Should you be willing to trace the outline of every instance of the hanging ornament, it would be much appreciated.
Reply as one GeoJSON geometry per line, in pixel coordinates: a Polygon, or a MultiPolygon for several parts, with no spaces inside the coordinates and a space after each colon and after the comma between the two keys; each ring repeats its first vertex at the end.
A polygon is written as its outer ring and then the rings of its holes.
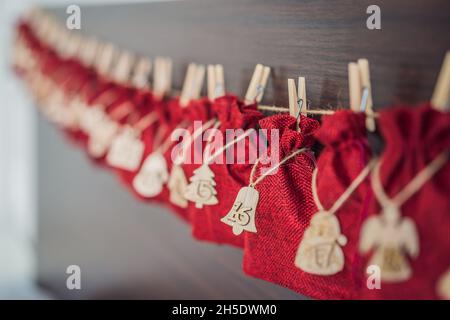
{"type": "Polygon", "coordinates": [[[93,128],[105,118],[105,113],[101,107],[101,106],[96,105],[98,106],[94,106],[90,107],[84,106],[84,111],[81,113],[79,121],[79,125],[81,130],[85,133],[89,135],[93,128]]]}
{"type": "Polygon", "coordinates": [[[341,232],[339,222],[336,216],[325,211],[317,212],[312,218],[310,225],[306,230],[297,252],[295,260],[295,265],[302,270],[309,273],[319,275],[332,275],[341,271],[344,266],[345,258],[341,246],[345,246],[347,239],[341,232]]]}
{"type": "Polygon", "coordinates": [[[141,162],[145,147],[143,142],[139,138],[139,131],[135,129],[130,126],[125,126],[121,131],[114,139],[109,150],[106,158],[106,162],[110,165],[117,168],[130,171],[134,171],[137,170],[141,162]]]}
{"type": "Polygon", "coordinates": [[[170,195],[169,200],[174,204],[182,208],[187,208],[188,202],[184,195],[186,191],[188,185],[186,177],[182,168],[178,164],[174,164],[171,171],[170,176],[168,183],[168,187],[170,191],[170,195]]]}
{"type": "Polygon", "coordinates": [[[205,205],[214,205],[219,203],[216,197],[217,193],[215,189],[216,183],[214,180],[214,174],[207,164],[203,163],[198,169],[194,170],[194,175],[190,179],[190,183],[187,187],[184,195],[187,200],[195,202],[195,208],[201,208],[205,205]]]}
{"type": "Polygon", "coordinates": [[[112,142],[120,126],[114,121],[110,120],[106,117],[105,117],[90,129],[90,135],[87,147],[88,153],[92,156],[96,158],[101,157],[106,153],[112,142]]]}
{"type": "Polygon", "coordinates": [[[256,233],[257,231],[255,223],[255,218],[256,210],[259,199],[259,193],[254,187],[248,186],[240,189],[237,196],[233,206],[226,216],[221,219],[222,222],[232,227],[232,230],[235,235],[240,235],[244,231],[256,233]]]}
{"type": "Polygon", "coordinates": [[[363,224],[360,242],[360,248],[362,253],[366,253],[373,249],[374,251],[368,265],[375,265],[380,267],[382,280],[388,282],[400,282],[408,279],[412,276],[412,271],[407,256],[415,258],[419,255],[419,243],[418,234],[413,220],[407,217],[402,217],[398,207],[393,204],[384,208],[381,214],[371,217],[363,224]]]}
{"type": "Polygon", "coordinates": [[[317,178],[318,172],[317,168],[313,171],[312,180],[312,192],[314,201],[319,211],[313,215],[309,226],[305,231],[297,252],[294,262],[295,266],[308,273],[324,276],[333,275],[343,270],[345,262],[345,257],[341,247],[347,245],[347,238],[342,234],[339,221],[335,214],[355,191],[368,175],[374,164],[372,160],[358,175],[334,203],[329,210],[325,209],[320,201],[317,189],[317,178]]]}
{"type": "Polygon", "coordinates": [[[437,289],[436,287],[437,295],[442,298],[446,300],[450,300],[450,269],[448,269],[439,279],[437,283],[437,289]]]}
{"type": "Polygon", "coordinates": [[[166,161],[163,155],[160,151],[156,151],[147,157],[144,162],[138,174],[134,178],[132,183],[134,188],[139,195],[146,197],[153,197],[158,195],[163,190],[163,186],[167,181],[169,177],[168,172],[166,161]]]}

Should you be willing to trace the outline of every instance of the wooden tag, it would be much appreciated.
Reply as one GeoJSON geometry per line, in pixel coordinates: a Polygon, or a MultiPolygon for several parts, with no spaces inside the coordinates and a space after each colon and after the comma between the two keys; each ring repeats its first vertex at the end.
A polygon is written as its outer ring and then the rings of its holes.
{"type": "Polygon", "coordinates": [[[111,144],[119,128],[117,123],[106,118],[101,121],[91,128],[87,147],[88,153],[92,156],[97,158],[104,156],[111,144]]]}
{"type": "Polygon", "coordinates": [[[102,121],[106,116],[106,115],[103,110],[100,106],[96,106],[88,107],[86,105],[85,111],[80,115],[79,124],[81,130],[87,134],[91,134],[90,133],[96,125],[102,121]]]}
{"type": "Polygon", "coordinates": [[[106,159],[107,163],[114,167],[121,169],[130,171],[134,171],[138,169],[143,157],[144,149],[144,144],[139,138],[139,133],[134,129],[128,126],[122,129],[119,135],[115,136],[107,155],[106,159]]]}
{"type": "Polygon", "coordinates": [[[345,259],[341,246],[345,245],[347,241],[346,237],[341,233],[338,219],[335,215],[324,211],[321,211],[313,215],[309,226],[306,230],[297,252],[295,260],[295,266],[308,273],[318,275],[333,275],[343,270],[345,259]]]}
{"type": "Polygon", "coordinates": [[[169,200],[174,204],[182,208],[187,208],[188,202],[184,195],[188,185],[186,177],[182,168],[178,165],[174,164],[171,171],[170,176],[168,183],[168,187],[170,191],[170,196],[169,200]]]}
{"type": "Polygon", "coordinates": [[[190,179],[190,183],[187,187],[184,195],[186,199],[195,203],[196,208],[201,208],[205,205],[215,205],[219,203],[216,197],[217,193],[215,189],[216,184],[214,180],[214,174],[207,164],[203,164],[198,168],[194,171],[194,175],[190,179]]]}
{"type": "Polygon", "coordinates": [[[436,291],[437,289],[437,295],[443,299],[448,300],[450,300],[450,269],[448,269],[439,279],[438,281],[436,291]]]}
{"type": "Polygon", "coordinates": [[[373,249],[373,253],[368,265],[376,265],[380,267],[381,273],[381,280],[388,282],[399,282],[407,280],[411,277],[412,271],[407,256],[415,258],[419,255],[419,243],[418,234],[413,219],[406,217],[401,217],[398,207],[392,206],[384,208],[383,213],[369,218],[363,223],[360,240],[360,249],[361,253],[367,253],[373,249]]]}
{"type": "Polygon", "coordinates": [[[146,158],[142,165],[140,170],[133,180],[133,186],[138,194],[145,197],[153,197],[162,192],[163,186],[168,180],[168,173],[166,161],[163,155],[159,152],[154,152],[146,158]]]}
{"type": "Polygon", "coordinates": [[[259,200],[259,192],[251,186],[241,188],[236,198],[232,208],[226,216],[221,219],[222,222],[232,227],[232,230],[235,235],[241,234],[244,230],[250,232],[256,233],[255,217],[257,205],[259,200]]]}

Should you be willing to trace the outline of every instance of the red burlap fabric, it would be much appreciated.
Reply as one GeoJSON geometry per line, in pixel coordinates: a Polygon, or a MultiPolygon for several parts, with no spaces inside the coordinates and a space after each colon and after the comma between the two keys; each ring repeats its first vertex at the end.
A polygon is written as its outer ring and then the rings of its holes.
{"type": "MultiPolygon", "coordinates": [[[[330,209],[336,201],[346,190],[367,164],[370,160],[371,154],[367,139],[364,113],[355,113],[349,110],[341,110],[332,115],[322,117],[322,127],[316,132],[316,137],[324,146],[317,163],[318,172],[317,181],[318,196],[325,210],[330,209]]],[[[341,232],[347,239],[347,243],[341,247],[345,257],[344,269],[335,275],[323,276],[304,274],[304,283],[311,288],[315,287],[318,291],[314,295],[319,298],[336,299],[344,299],[355,298],[357,289],[362,284],[358,273],[360,261],[358,257],[358,240],[361,223],[367,211],[367,205],[371,196],[369,179],[367,177],[349,198],[335,214],[340,224],[341,232]]]]}
{"type": "MultiPolygon", "coordinates": [[[[257,233],[245,232],[245,242],[243,268],[246,273],[252,276],[281,285],[306,295],[319,298],[325,294],[320,288],[306,280],[307,275],[295,266],[294,262],[298,246],[312,215],[316,210],[311,191],[311,180],[314,167],[313,155],[307,152],[299,154],[282,165],[275,174],[268,175],[255,187],[259,192],[259,201],[256,211],[256,225],[257,233]]],[[[280,161],[300,148],[312,146],[315,140],[313,135],[320,125],[316,120],[300,116],[301,132],[296,131],[296,119],[288,115],[276,115],[264,119],[260,121],[261,128],[279,130],[279,157],[280,161]]],[[[275,146],[272,140],[269,149],[269,154],[273,153],[275,146]]],[[[262,166],[258,166],[256,177],[260,176],[262,166]]]]}
{"type": "MultiPolygon", "coordinates": [[[[219,203],[215,205],[206,205],[201,209],[196,208],[194,203],[190,202],[188,207],[194,237],[200,240],[204,240],[222,244],[228,244],[240,247],[243,247],[243,233],[239,236],[235,236],[232,232],[230,227],[222,223],[220,219],[227,214],[234,202],[234,198],[242,187],[247,186],[252,166],[248,161],[242,164],[237,163],[238,157],[243,155],[238,155],[236,149],[236,144],[228,149],[234,148],[234,160],[231,164],[226,164],[226,150],[222,154],[223,163],[216,163],[212,162],[209,167],[214,173],[215,189],[217,193],[216,197],[219,203]]],[[[220,123],[219,131],[223,134],[223,145],[235,139],[236,135],[229,135],[229,139],[227,142],[226,129],[242,129],[238,134],[242,134],[246,129],[255,128],[262,115],[257,109],[256,104],[246,105],[235,96],[228,95],[215,100],[211,107],[220,123]]],[[[245,144],[245,152],[256,154],[256,146],[246,138],[244,142],[245,144]]],[[[192,176],[194,170],[201,165],[197,165],[189,166],[189,174],[188,178],[192,176]]],[[[216,152],[211,149],[211,153],[216,152]]]]}
{"type": "MultiPolygon", "coordinates": [[[[401,207],[401,216],[410,218],[414,221],[419,237],[419,255],[414,260],[405,253],[412,270],[412,275],[409,280],[396,283],[381,282],[381,290],[369,290],[366,286],[362,286],[361,299],[434,299],[441,298],[437,293],[437,288],[440,277],[450,268],[450,239],[449,235],[450,225],[450,166],[448,162],[443,168],[401,207]]],[[[435,111],[428,103],[417,107],[403,106],[384,109],[380,114],[378,125],[386,144],[380,159],[381,163],[380,174],[385,191],[390,198],[395,197],[415,176],[442,152],[450,149],[450,115],[435,111]]],[[[374,198],[370,207],[370,215],[378,214],[380,210],[379,202],[374,198]]],[[[372,252],[364,256],[364,268],[367,264],[372,252]]],[[[360,272],[365,276],[365,268],[360,272]]],[[[447,286],[447,295],[450,292],[447,286]]]]}

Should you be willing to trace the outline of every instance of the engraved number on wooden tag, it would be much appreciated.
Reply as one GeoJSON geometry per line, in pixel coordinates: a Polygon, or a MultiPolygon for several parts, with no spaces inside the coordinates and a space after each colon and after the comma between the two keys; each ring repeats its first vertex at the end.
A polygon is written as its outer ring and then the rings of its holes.
{"type": "Polygon", "coordinates": [[[255,223],[255,215],[257,206],[259,199],[259,192],[252,187],[244,187],[240,189],[240,190],[231,209],[226,216],[221,219],[222,222],[232,227],[232,230],[235,235],[238,235],[245,231],[256,233],[257,231],[255,223]]]}

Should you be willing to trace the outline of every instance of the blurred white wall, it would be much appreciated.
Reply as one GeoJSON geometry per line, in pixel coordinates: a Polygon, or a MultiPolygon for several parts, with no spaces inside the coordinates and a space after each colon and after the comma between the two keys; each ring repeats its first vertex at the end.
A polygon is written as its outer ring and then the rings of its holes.
{"type": "MultiPolygon", "coordinates": [[[[11,71],[9,60],[14,25],[20,13],[33,4],[53,5],[85,4],[130,3],[130,1],[118,0],[78,0],[74,1],[40,0],[1,0],[0,5],[0,95],[1,99],[0,118],[0,299],[21,298],[38,298],[45,297],[34,288],[33,281],[35,274],[35,251],[37,214],[36,181],[37,153],[36,128],[37,114],[31,100],[25,93],[20,82],[11,71]]],[[[151,2],[149,1],[134,1],[138,2],[151,2]]]]}

